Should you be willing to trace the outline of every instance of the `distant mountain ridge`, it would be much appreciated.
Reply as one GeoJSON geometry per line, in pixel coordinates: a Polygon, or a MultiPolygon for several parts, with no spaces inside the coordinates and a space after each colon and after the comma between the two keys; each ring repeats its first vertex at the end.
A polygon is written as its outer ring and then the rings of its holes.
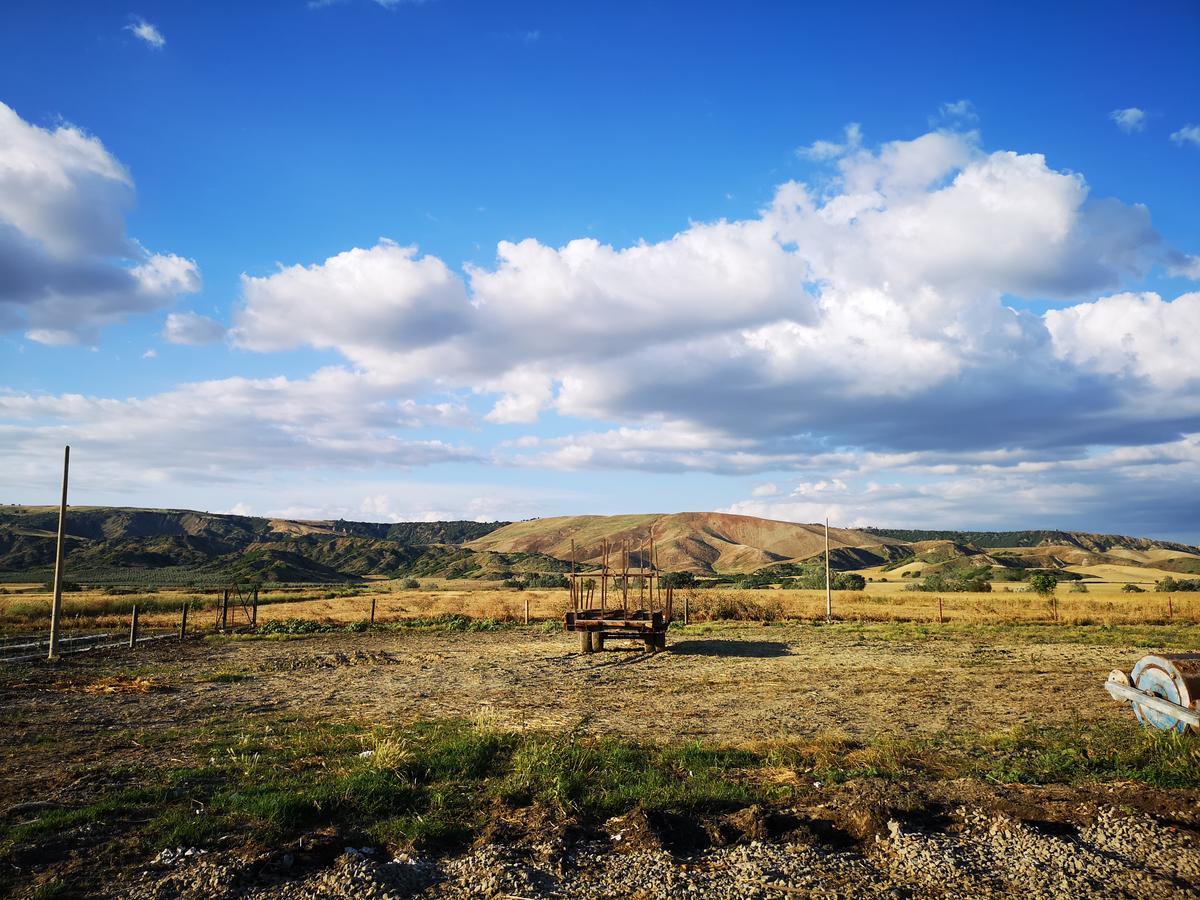
{"type": "MultiPolygon", "coordinates": [[[[629,551],[631,568],[638,566],[653,534],[659,568],[706,577],[743,575],[760,570],[779,571],[824,554],[824,527],[713,512],[608,516],[566,516],[515,522],[482,523],[467,521],[376,523],[341,520],[298,520],[164,509],[72,507],[67,518],[68,578],[85,583],[206,584],[239,581],[310,583],[354,582],[366,577],[472,578],[495,580],[565,571],[573,564],[584,570],[600,564],[605,543],[610,547],[609,565],[619,565],[622,548],[629,551]]],[[[854,529],[830,528],[831,566],[839,570],[919,564],[929,571],[984,565],[1002,569],[1111,564],[1144,566],[1189,573],[1200,567],[1200,547],[1142,538],[1060,531],[972,532],[874,528],[854,529]]],[[[0,582],[47,580],[53,563],[57,508],[0,505],[0,582]]]]}
{"type": "Polygon", "coordinates": [[[949,541],[982,549],[1049,546],[1073,546],[1096,553],[1106,553],[1113,549],[1122,549],[1142,551],[1157,549],[1173,550],[1182,553],[1196,553],[1200,548],[1177,542],[1119,535],[1053,530],[995,531],[971,531],[899,529],[868,527],[861,530],[872,535],[914,543],[928,541],[949,541]]]}

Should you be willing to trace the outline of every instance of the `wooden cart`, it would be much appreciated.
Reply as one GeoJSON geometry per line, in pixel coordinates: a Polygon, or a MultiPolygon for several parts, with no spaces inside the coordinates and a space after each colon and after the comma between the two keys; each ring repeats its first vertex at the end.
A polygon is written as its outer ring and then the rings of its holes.
{"type": "Polygon", "coordinates": [[[603,650],[607,638],[627,638],[643,641],[646,651],[655,652],[666,649],[666,633],[672,619],[673,591],[669,584],[663,586],[652,536],[647,544],[631,552],[627,543],[623,543],[619,552],[607,540],[602,544],[600,569],[580,571],[576,561],[576,548],[573,540],[570,579],[571,610],[564,617],[565,630],[579,632],[582,653],[603,650]],[[631,560],[636,563],[636,568],[631,567],[631,560]]]}

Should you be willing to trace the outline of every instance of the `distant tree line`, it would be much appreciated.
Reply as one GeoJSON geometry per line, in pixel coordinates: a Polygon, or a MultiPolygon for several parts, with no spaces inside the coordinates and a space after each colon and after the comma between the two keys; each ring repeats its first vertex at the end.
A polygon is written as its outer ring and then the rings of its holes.
{"type": "Polygon", "coordinates": [[[1173,577],[1169,576],[1157,582],[1155,590],[1159,592],[1195,592],[1200,591],[1200,579],[1176,579],[1173,577]]]}

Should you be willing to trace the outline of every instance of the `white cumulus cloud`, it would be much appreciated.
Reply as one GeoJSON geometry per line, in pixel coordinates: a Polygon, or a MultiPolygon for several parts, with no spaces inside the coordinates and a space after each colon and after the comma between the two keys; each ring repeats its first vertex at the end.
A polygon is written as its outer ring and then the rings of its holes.
{"type": "Polygon", "coordinates": [[[0,102],[0,329],[24,329],[30,339],[52,345],[94,340],[104,326],[133,314],[147,312],[170,304],[178,295],[199,290],[201,276],[195,262],[177,255],[150,253],[125,234],[125,215],[133,200],[133,182],[128,172],[97,139],[65,123],[51,130],[28,124],[11,108],[0,102]]]}
{"type": "Polygon", "coordinates": [[[1143,131],[1146,125],[1146,113],[1142,109],[1134,107],[1113,110],[1108,117],[1125,133],[1131,133],[1143,131]]]}
{"type": "Polygon", "coordinates": [[[1178,145],[1191,144],[1194,146],[1200,146],[1200,125],[1192,125],[1184,126],[1170,135],[1170,139],[1178,145]]]}

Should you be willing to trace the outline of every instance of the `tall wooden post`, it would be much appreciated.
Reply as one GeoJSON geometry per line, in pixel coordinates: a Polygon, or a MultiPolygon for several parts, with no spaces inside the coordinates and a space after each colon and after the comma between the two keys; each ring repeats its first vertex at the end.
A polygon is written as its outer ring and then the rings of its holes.
{"type": "Polygon", "coordinates": [[[227,587],[223,592],[221,612],[221,633],[227,631],[228,622],[229,590],[227,587]]]}
{"type": "Polygon", "coordinates": [[[69,445],[64,448],[64,461],[60,510],[57,535],[53,593],[48,658],[55,659],[58,655],[59,631],[61,614],[65,544],[65,523],[67,504],[69,464],[69,445]]]}
{"type": "Polygon", "coordinates": [[[370,620],[370,625],[374,627],[376,615],[376,608],[377,598],[372,597],[371,603],[370,620]]]}
{"type": "Polygon", "coordinates": [[[129,639],[128,645],[131,649],[135,647],[137,641],[138,623],[138,608],[136,604],[132,606],[131,617],[131,621],[129,639]]]}
{"type": "Polygon", "coordinates": [[[825,524],[825,568],[827,604],[826,612],[827,622],[832,622],[832,600],[831,587],[830,564],[829,525],[828,517],[826,517],[825,524]]]}
{"type": "Polygon", "coordinates": [[[577,578],[576,567],[576,548],[574,539],[571,540],[571,568],[570,573],[572,604],[572,610],[577,611],[584,607],[584,600],[581,594],[582,582],[577,578]]]}
{"type": "Polygon", "coordinates": [[[184,603],[182,610],[179,638],[181,641],[185,639],[186,635],[188,611],[190,603],[184,603]]]}
{"type": "Polygon", "coordinates": [[[524,625],[530,625],[530,601],[527,594],[524,599],[524,625]]]}

